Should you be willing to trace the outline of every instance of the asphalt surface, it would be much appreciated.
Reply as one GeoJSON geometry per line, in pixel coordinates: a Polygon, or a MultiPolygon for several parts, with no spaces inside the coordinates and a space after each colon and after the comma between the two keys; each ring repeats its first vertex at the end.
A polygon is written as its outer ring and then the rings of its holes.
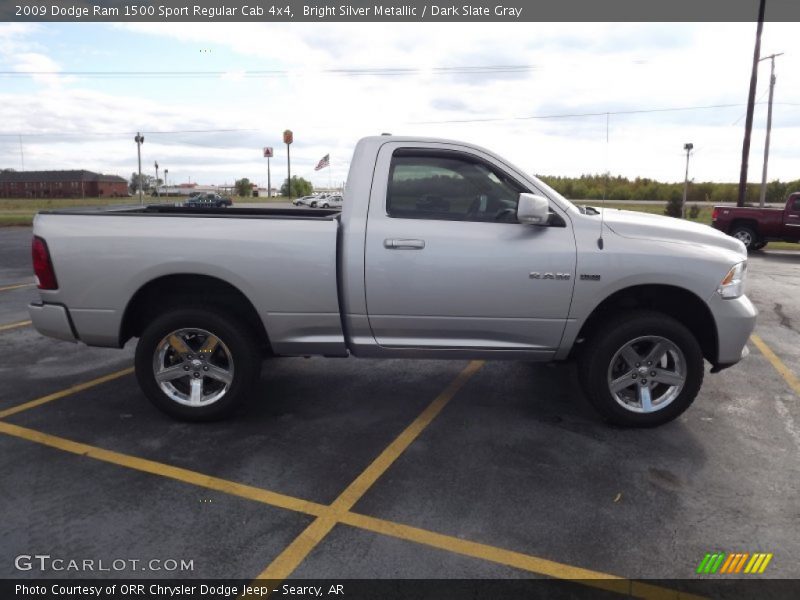
{"type": "MultiPolygon", "coordinates": [[[[293,578],[524,578],[564,574],[572,567],[634,579],[691,579],[706,552],[771,552],[775,556],[761,578],[799,578],[800,570],[800,398],[769,358],[752,342],[750,356],[738,366],[707,377],[696,403],[677,421],[653,430],[621,430],[602,424],[579,392],[573,364],[486,363],[467,379],[441,411],[358,496],[351,512],[380,520],[379,526],[337,523],[285,573],[293,578]],[[448,537],[441,544],[420,530],[448,537]],[[512,552],[529,558],[510,560],[512,552]]],[[[79,572],[21,572],[14,567],[15,556],[45,552],[62,558],[193,559],[192,578],[256,578],[313,522],[315,509],[285,509],[251,491],[256,488],[327,507],[337,499],[470,363],[463,361],[421,361],[281,358],[265,361],[259,393],[247,410],[222,423],[195,425],[174,422],[149,405],[129,373],[0,419],[0,578],[87,576],[79,572]],[[222,484],[203,484],[208,477],[252,487],[238,494],[222,484]],[[5,423],[56,437],[38,437],[2,429],[5,423]],[[200,475],[196,480],[171,470],[176,467],[200,475]]],[[[123,350],[97,349],[44,338],[28,325],[0,330],[0,411],[132,366],[133,341],[123,350]]],[[[760,310],[756,334],[795,377],[800,375],[800,253],[764,251],[750,257],[747,293],[760,310]]],[[[0,287],[30,283],[29,256],[30,228],[0,228],[0,287]]],[[[27,320],[26,303],[37,296],[33,286],[0,291],[0,326],[27,320]]],[[[173,577],[177,574],[125,568],[111,577],[173,577]]]]}

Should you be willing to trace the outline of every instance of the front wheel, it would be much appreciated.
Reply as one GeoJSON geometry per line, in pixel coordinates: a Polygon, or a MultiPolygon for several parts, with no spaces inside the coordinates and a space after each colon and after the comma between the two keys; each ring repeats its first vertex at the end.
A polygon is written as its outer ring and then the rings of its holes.
{"type": "Polygon", "coordinates": [[[185,308],[166,312],[149,324],[138,341],[135,358],[135,370],[140,387],[151,402],[162,411],[175,418],[188,421],[208,421],[224,418],[243,402],[260,375],[261,355],[257,344],[243,324],[223,311],[212,311],[205,308],[185,308]]]}
{"type": "Polygon", "coordinates": [[[654,311],[637,310],[610,318],[594,332],[580,356],[579,365],[580,381],[586,395],[596,410],[608,421],[617,425],[635,427],[653,427],[669,422],[684,412],[693,402],[701,386],[704,373],[703,356],[697,340],[683,324],[668,316],[654,311]]]}

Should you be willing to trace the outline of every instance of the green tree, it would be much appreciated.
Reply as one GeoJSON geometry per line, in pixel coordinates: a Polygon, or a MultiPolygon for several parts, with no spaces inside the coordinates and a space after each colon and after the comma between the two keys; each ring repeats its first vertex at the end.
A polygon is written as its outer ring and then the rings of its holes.
{"type": "Polygon", "coordinates": [[[243,178],[235,181],[235,187],[237,195],[243,197],[249,197],[252,193],[252,184],[248,178],[243,178]]]}
{"type": "Polygon", "coordinates": [[[672,189],[665,209],[664,214],[668,216],[680,218],[682,212],[681,208],[682,200],[682,193],[676,189],[672,189]]]}
{"type": "MultiPolygon", "coordinates": [[[[313,185],[302,177],[292,176],[291,183],[291,193],[293,197],[298,197],[310,195],[313,191],[313,185]]],[[[282,196],[289,196],[289,182],[287,177],[279,190],[282,196]]]]}
{"type": "MultiPolygon", "coordinates": [[[[149,193],[150,191],[155,189],[156,181],[155,177],[143,173],[141,176],[141,188],[144,193],[149,193]]],[[[139,175],[135,171],[131,176],[129,187],[131,192],[134,193],[138,192],[139,186],[139,175]]]]}

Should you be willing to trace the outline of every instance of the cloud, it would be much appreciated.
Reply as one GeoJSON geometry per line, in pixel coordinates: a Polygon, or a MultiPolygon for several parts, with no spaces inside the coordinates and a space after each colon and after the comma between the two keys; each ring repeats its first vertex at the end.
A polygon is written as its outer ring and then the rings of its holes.
{"type": "MultiPolygon", "coordinates": [[[[733,124],[745,108],[688,111],[611,116],[608,144],[603,116],[538,120],[519,117],[746,102],[753,24],[594,24],[479,23],[369,24],[172,23],[86,24],[79,35],[58,40],[51,25],[0,26],[0,58],[9,70],[128,70],[141,50],[156,52],[162,70],[197,71],[197,48],[213,45],[214,52],[202,60],[224,76],[183,79],[126,79],[106,81],[58,76],[59,90],[48,80],[19,81],[0,92],[0,120],[3,131],[46,134],[23,136],[27,168],[85,168],[129,174],[137,164],[133,132],[146,131],[142,164],[158,163],[170,169],[170,177],[220,184],[243,176],[265,183],[266,167],[260,148],[274,145],[273,181],[281,180],[287,158],[279,135],[286,127],[295,130],[291,171],[325,185],[346,178],[350,153],[359,137],[383,132],[462,139],[492,148],[530,172],[566,175],[603,171],[670,180],[682,179],[682,144],[692,140],[698,149],[693,175],[699,179],[732,181],[737,178],[743,123],[733,124]],[[88,34],[112,30],[118,43],[101,53],[95,52],[88,34]],[[331,171],[313,172],[314,165],[324,154],[331,154],[331,171]],[[71,55],[85,62],[61,69],[71,55]],[[275,75],[254,76],[255,71],[279,71],[275,75]]],[[[798,107],[776,105],[770,173],[787,179],[796,178],[798,107]]],[[[799,59],[787,55],[779,65],[777,100],[800,103],[795,73],[800,73],[799,59]]],[[[765,28],[764,48],[790,47],[795,35],[792,27],[769,23],[765,28]]],[[[763,137],[764,107],[756,111],[750,178],[756,178],[763,137]]],[[[18,163],[18,141],[0,137],[0,165],[18,163]]],[[[765,70],[757,93],[766,91],[765,70]]],[[[62,23],[60,31],[77,31],[62,23]]]]}

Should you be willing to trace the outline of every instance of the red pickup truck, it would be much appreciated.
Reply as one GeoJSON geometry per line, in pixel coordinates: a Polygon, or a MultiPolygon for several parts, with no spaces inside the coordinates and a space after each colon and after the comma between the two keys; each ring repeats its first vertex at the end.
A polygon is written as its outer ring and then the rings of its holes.
{"type": "Polygon", "coordinates": [[[748,250],[758,250],[764,247],[770,241],[800,242],[800,191],[790,194],[783,209],[746,207],[714,206],[712,216],[712,226],[738,239],[744,243],[748,250]]]}

